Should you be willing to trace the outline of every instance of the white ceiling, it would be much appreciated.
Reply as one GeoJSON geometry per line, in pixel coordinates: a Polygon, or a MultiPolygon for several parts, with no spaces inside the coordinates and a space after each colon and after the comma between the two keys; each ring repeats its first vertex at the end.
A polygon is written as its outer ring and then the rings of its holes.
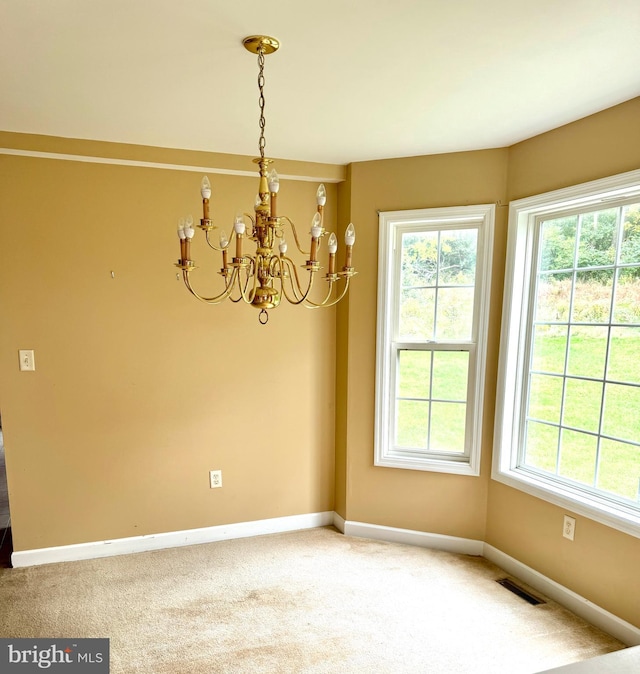
{"type": "Polygon", "coordinates": [[[281,50],[266,59],[267,156],[335,163],[506,146],[640,95],[640,0],[241,0],[0,0],[0,126],[1,130],[251,155],[257,152],[258,122],[257,61],[240,44],[244,36],[261,32],[281,39],[281,50]]]}

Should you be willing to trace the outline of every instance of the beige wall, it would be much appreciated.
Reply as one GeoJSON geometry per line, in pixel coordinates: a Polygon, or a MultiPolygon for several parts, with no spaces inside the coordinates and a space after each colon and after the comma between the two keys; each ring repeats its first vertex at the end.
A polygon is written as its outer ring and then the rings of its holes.
{"type": "MultiPolygon", "coordinates": [[[[0,336],[0,405],[4,429],[15,550],[23,550],[328,510],[334,508],[335,309],[313,311],[283,305],[272,312],[268,326],[258,325],[258,312],[249,307],[203,305],[188,294],[173,264],[179,256],[176,218],[189,212],[201,218],[200,181],[202,173],[1,155],[0,302],[3,326],[0,336]],[[35,348],[36,372],[18,372],[18,349],[35,348]],[[223,489],[209,489],[208,470],[223,469],[223,489]]],[[[2,134],[0,146],[239,169],[221,156],[2,134]]],[[[212,214],[229,231],[236,208],[253,209],[257,178],[209,174],[213,184],[212,214]]],[[[306,238],[315,203],[316,181],[282,180],[279,209],[297,221],[306,238]]],[[[197,288],[213,292],[221,257],[194,243],[196,264],[201,267],[192,277],[197,288]]],[[[284,172],[339,177],[344,168],[283,162],[284,172]]],[[[328,184],[327,222],[332,228],[336,221],[337,186],[328,184]]],[[[255,171],[247,157],[243,169],[255,171]]]]}
{"type": "MultiPolygon", "coordinates": [[[[336,412],[335,461],[335,512],[343,518],[347,520],[347,498],[346,489],[347,467],[348,390],[349,368],[348,363],[349,303],[350,293],[336,308],[337,317],[336,348],[336,412]]],[[[342,224],[352,222],[351,203],[351,166],[347,168],[346,180],[338,184],[338,221],[342,224]]],[[[359,281],[357,277],[352,282],[357,285],[359,281]]]]}
{"type": "MultiPolygon", "coordinates": [[[[640,628],[640,540],[572,513],[577,520],[575,542],[570,542],[561,536],[565,510],[491,480],[490,484],[487,523],[487,542],[640,628]]],[[[518,198],[640,168],[640,98],[513,146],[509,153],[509,199],[518,198]]]]}
{"type": "MultiPolygon", "coordinates": [[[[378,161],[353,164],[351,168],[351,211],[357,230],[356,264],[361,271],[352,287],[348,311],[348,353],[345,362],[348,367],[346,501],[347,517],[351,520],[483,540],[485,531],[487,491],[489,476],[500,307],[500,300],[492,302],[484,419],[482,468],[480,477],[458,476],[430,472],[373,467],[373,460],[378,219],[377,211],[471,204],[506,203],[507,149],[378,161]]],[[[503,256],[502,250],[506,221],[506,207],[497,207],[494,288],[497,297],[502,278],[503,256]]],[[[346,374],[338,372],[338,380],[342,381],[346,374]]]]}

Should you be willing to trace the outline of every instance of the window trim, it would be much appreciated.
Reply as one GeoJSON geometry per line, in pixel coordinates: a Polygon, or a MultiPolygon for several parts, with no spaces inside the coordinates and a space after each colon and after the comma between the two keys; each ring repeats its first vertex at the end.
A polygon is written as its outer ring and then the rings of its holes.
{"type": "Polygon", "coordinates": [[[534,261],[534,228],[540,217],[574,208],[582,210],[593,206],[640,196],[640,169],[514,201],[510,203],[499,361],[498,368],[492,473],[492,479],[616,529],[640,538],[640,513],[608,499],[573,488],[570,484],[517,468],[519,445],[519,418],[523,399],[524,357],[530,335],[527,329],[528,316],[535,278],[534,261]]]}
{"type": "MultiPolygon", "coordinates": [[[[379,224],[376,359],[374,465],[388,467],[478,476],[480,471],[485,373],[491,281],[495,204],[379,212],[379,224]],[[475,356],[475,368],[470,367],[467,394],[467,435],[469,447],[468,456],[448,458],[431,452],[413,453],[409,456],[393,452],[390,443],[390,422],[394,409],[393,392],[391,388],[391,357],[395,354],[393,329],[394,317],[398,310],[399,289],[395,247],[398,228],[409,229],[413,224],[415,231],[422,231],[421,226],[430,225],[443,229],[461,227],[471,223],[478,225],[478,243],[476,265],[476,290],[473,323],[475,330],[471,340],[462,342],[471,359],[475,356]]],[[[420,340],[414,345],[418,348],[425,340],[420,340]]],[[[396,344],[412,344],[404,341],[396,344]]]]}

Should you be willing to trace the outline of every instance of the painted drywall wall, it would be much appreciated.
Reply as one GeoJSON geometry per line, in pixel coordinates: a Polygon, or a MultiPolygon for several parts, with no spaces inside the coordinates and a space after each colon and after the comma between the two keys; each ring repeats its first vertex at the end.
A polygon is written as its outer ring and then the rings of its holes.
{"type": "MultiPolygon", "coordinates": [[[[640,628],[640,540],[573,513],[568,513],[576,518],[576,535],[573,543],[562,537],[563,509],[491,480],[487,518],[487,542],[640,628]]],[[[640,168],[640,98],[639,98],[513,146],[509,152],[509,199],[520,198],[640,168]]]]}
{"type": "Polygon", "coordinates": [[[348,368],[347,374],[339,371],[337,377],[347,385],[346,471],[345,478],[347,519],[383,525],[482,540],[485,532],[487,491],[489,480],[497,362],[506,216],[507,149],[357,163],[351,166],[351,214],[357,230],[356,264],[361,271],[352,289],[348,307],[347,354],[338,364],[348,368]],[[496,203],[495,260],[492,285],[494,289],[491,310],[484,413],[482,470],[479,478],[421,471],[373,467],[378,227],[378,211],[487,203],[496,203]]]}
{"type": "MultiPolygon", "coordinates": [[[[335,512],[346,521],[347,517],[347,497],[346,490],[347,468],[348,391],[349,365],[348,356],[349,306],[350,294],[336,307],[336,374],[335,467],[335,512]]],[[[346,170],[346,179],[338,184],[338,220],[342,223],[348,223],[352,221],[351,206],[351,166],[346,170]]],[[[356,285],[360,280],[355,276],[353,280],[356,285]]]]}
{"type": "MultiPolygon", "coordinates": [[[[190,212],[201,218],[200,172],[1,154],[0,307],[4,323],[0,336],[0,389],[15,550],[24,550],[327,510],[334,508],[335,309],[313,311],[284,304],[270,313],[269,325],[260,326],[256,309],[241,305],[206,306],[188,294],[173,264],[179,256],[176,218],[190,212]],[[18,349],[35,349],[36,372],[19,372],[18,349]],[[223,470],[223,489],[209,489],[208,470],[223,470]]],[[[0,147],[253,171],[251,159],[149,148],[2,134],[0,147]]],[[[212,174],[212,216],[229,231],[237,208],[252,211],[257,178],[212,174]]],[[[313,213],[318,180],[299,181],[282,179],[278,208],[297,222],[305,241],[313,213]]],[[[198,229],[192,257],[200,268],[192,277],[197,290],[213,295],[222,256],[207,249],[198,229]]],[[[283,162],[282,174],[337,177],[343,168],[283,162]]],[[[336,221],[336,184],[327,184],[326,226],[333,229],[336,221]]]]}

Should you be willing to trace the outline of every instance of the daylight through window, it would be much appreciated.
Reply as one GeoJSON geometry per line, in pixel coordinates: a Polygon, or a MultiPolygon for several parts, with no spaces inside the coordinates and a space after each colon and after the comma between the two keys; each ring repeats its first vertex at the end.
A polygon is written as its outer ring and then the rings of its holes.
{"type": "Polygon", "coordinates": [[[376,465],[477,474],[486,328],[488,275],[493,206],[382,213],[380,217],[380,269],[379,273],[376,465]]]}
{"type": "Polygon", "coordinates": [[[517,202],[511,210],[509,268],[507,273],[501,361],[503,399],[497,411],[497,479],[527,480],[530,487],[544,489],[550,495],[574,501],[571,507],[592,516],[595,509],[606,522],[617,517],[623,528],[640,522],[640,201],[638,184],[632,180],[625,188],[598,183],[589,197],[576,195],[574,204],[565,192],[544,203],[517,202]],[[517,280],[524,268],[524,281],[517,280]]]}

